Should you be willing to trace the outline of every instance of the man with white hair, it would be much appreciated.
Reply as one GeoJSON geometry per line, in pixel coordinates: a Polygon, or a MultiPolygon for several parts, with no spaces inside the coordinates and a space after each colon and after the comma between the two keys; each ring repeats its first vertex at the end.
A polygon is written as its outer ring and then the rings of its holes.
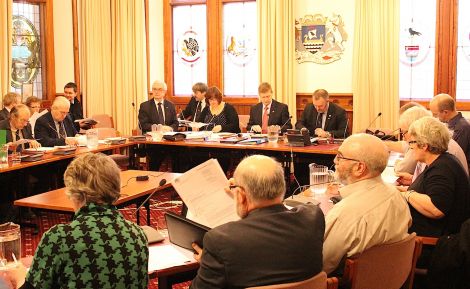
{"type": "Polygon", "coordinates": [[[434,117],[438,118],[442,122],[447,123],[448,127],[453,133],[452,138],[460,145],[462,149],[465,153],[467,161],[467,167],[470,168],[470,124],[468,120],[462,116],[462,114],[456,110],[455,100],[451,96],[447,94],[437,94],[430,102],[429,107],[434,117]]]}
{"type": "Polygon", "coordinates": [[[163,131],[176,131],[178,127],[178,120],[177,120],[175,107],[173,103],[165,99],[165,97],[167,90],[167,86],[165,82],[160,81],[156,80],[152,85],[152,91],[151,93],[152,99],[142,103],[140,106],[138,117],[143,133],[150,131],[153,124],[159,124],[163,125],[163,131]]]}
{"type": "Polygon", "coordinates": [[[77,132],[70,118],[67,117],[70,107],[70,103],[67,98],[60,96],[56,97],[51,107],[51,111],[38,118],[35,125],[35,138],[40,142],[42,146],[49,147],[64,145],[76,145],[78,140],[69,138],[67,137],[75,137],[77,132]]]}
{"type": "Polygon", "coordinates": [[[342,200],[333,207],[326,216],[325,221],[326,225],[323,250],[323,269],[328,275],[337,270],[333,275],[340,274],[343,268],[340,264],[346,258],[362,252],[374,246],[397,242],[408,236],[407,232],[411,222],[410,212],[406,202],[395,187],[387,184],[382,180],[381,175],[387,164],[388,158],[388,150],[385,144],[377,137],[366,134],[356,134],[347,138],[340,147],[334,160],[337,179],[346,186],[339,189],[342,200]]]}
{"type": "Polygon", "coordinates": [[[289,210],[282,204],[286,188],[283,169],[280,164],[271,158],[260,155],[253,155],[242,160],[235,171],[230,187],[227,191],[235,200],[237,213],[241,220],[224,224],[213,229],[205,234],[203,250],[193,243],[193,247],[197,252],[195,257],[201,264],[196,277],[191,284],[191,289],[204,288],[245,288],[249,287],[294,282],[308,279],[321,272],[321,257],[324,228],[324,217],[319,207],[311,205],[302,205],[289,210]]]}

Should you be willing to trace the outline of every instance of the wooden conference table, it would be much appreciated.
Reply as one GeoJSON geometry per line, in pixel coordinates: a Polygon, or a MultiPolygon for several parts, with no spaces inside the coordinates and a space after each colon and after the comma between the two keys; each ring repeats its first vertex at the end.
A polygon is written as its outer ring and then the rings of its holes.
{"type": "Polygon", "coordinates": [[[101,144],[96,148],[90,149],[86,147],[77,147],[77,150],[73,153],[66,155],[55,155],[49,152],[44,154],[40,160],[32,162],[23,162],[16,164],[12,164],[11,159],[9,159],[9,164],[5,167],[0,167],[0,173],[3,173],[17,171],[25,169],[32,167],[50,163],[57,162],[62,160],[71,159],[81,154],[89,152],[95,153],[102,152],[107,152],[112,151],[123,148],[129,148],[132,152],[135,143],[130,141],[126,141],[125,143],[121,144],[110,145],[106,144],[101,144]]]}
{"type": "MultiPolygon", "coordinates": [[[[180,175],[176,173],[160,172],[132,170],[131,170],[121,172],[121,197],[113,204],[119,207],[123,207],[132,204],[140,205],[143,200],[156,190],[162,190],[171,186],[170,181],[180,175]],[[150,176],[147,181],[136,181],[136,177],[142,175],[150,176]],[[159,188],[158,185],[162,179],[166,179],[166,184],[159,188]]],[[[53,211],[73,214],[74,211],[71,200],[65,194],[65,188],[55,190],[51,191],[25,198],[14,201],[14,205],[24,207],[34,208],[53,211]]],[[[150,218],[149,201],[145,205],[147,212],[147,224],[150,224],[150,218]]],[[[137,211],[137,223],[139,223],[139,211],[137,211]]]]}

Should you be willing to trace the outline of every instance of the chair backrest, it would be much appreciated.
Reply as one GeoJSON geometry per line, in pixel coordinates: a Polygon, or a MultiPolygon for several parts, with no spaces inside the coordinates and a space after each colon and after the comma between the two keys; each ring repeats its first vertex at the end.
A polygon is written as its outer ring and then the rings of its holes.
{"type": "Polygon", "coordinates": [[[248,115],[239,115],[239,125],[242,132],[246,132],[247,125],[249,121],[250,116],[248,115]]]}
{"type": "Polygon", "coordinates": [[[92,115],[94,116],[90,117],[98,122],[95,126],[95,128],[114,128],[113,118],[110,115],[106,114],[98,114],[96,115],[92,115]]]}
{"type": "Polygon", "coordinates": [[[269,285],[253,287],[246,288],[249,289],[327,289],[327,277],[326,273],[322,271],[313,277],[303,281],[289,283],[269,285]]]}
{"type": "Polygon", "coordinates": [[[117,130],[113,128],[96,128],[96,129],[98,132],[98,139],[101,140],[111,137],[116,137],[117,135],[117,130]]]}
{"type": "Polygon", "coordinates": [[[411,282],[414,275],[413,265],[415,254],[420,254],[420,243],[418,250],[415,250],[416,244],[416,234],[412,233],[402,241],[390,244],[375,246],[365,251],[361,254],[353,257],[346,260],[345,272],[343,277],[350,282],[352,289],[368,289],[372,288],[391,289],[399,289],[406,283],[408,284],[411,278],[411,282]]]}

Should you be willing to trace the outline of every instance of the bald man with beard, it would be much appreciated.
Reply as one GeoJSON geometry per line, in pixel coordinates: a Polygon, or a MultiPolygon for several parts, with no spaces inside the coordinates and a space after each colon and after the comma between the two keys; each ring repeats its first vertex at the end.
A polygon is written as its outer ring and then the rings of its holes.
{"type": "Polygon", "coordinates": [[[333,207],[326,216],[325,222],[326,224],[323,251],[323,270],[330,275],[341,275],[343,267],[342,261],[346,258],[362,252],[374,246],[397,242],[407,237],[411,219],[410,213],[407,203],[396,188],[383,182],[381,175],[387,164],[389,154],[386,146],[381,140],[374,136],[366,134],[356,134],[347,138],[340,147],[334,160],[337,179],[345,186],[339,189],[342,200],[333,207]]]}

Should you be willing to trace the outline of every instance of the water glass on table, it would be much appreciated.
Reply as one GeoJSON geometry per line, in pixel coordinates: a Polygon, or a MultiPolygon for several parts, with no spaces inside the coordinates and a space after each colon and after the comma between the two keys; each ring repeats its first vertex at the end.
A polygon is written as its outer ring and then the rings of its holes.
{"type": "Polygon", "coordinates": [[[21,238],[20,225],[8,222],[0,225],[0,271],[7,270],[12,268],[19,264],[17,258],[21,258],[21,238]]]}
{"type": "Polygon", "coordinates": [[[268,137],[268,141],[271,143],[274,143],[278,141],[280,128],[278,125],[272,125],[267,128],[268,137]]]}

